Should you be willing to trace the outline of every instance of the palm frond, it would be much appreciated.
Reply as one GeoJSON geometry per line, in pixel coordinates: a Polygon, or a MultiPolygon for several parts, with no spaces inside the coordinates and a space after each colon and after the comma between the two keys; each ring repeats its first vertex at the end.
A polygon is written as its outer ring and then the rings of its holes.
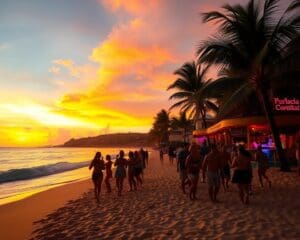
{"type": "Polygon", "coordinates": [[[210,82],[206,87],[205,91],[208,97],[209,96],[214,98],[218,98],[222,96],[227,95],[235,89],[236,89],[242,85],[246,80],[242,78],[241,78],[222,77],[210,82]]]}
{"type": "Polygon", "coordinates": [[[174,89],[174,88],[177,89],[181,90],[190,91],[188,90],[192,87],[191,86],[185,79],[180,79],[180,78],[175,81],[175,82],[168,86],[167,90],[174,89]]]}
{"type": "MultiPolygon", "coordinates": [[[[300,1],[298,0],[296,0],[292,2],[291,3],[284,12],[278,21],[271,37],[271,41],[273,42],[273,39],[277,39],[278,42],[278,34],[280,31],[281,33],[286,32],[285,28],[288,28],[289,24],[289,20],[291,23],[292,21],[294,25],[297,25],[297,29],[299,30],[299,20],[294,21],[295,15],[291,16],[289,16],[290,13],[294,11],[297,11],[300,6],[300,1]]],[[[296,20],[299,16],[299,13],[297,14],[296,12],[296,20]]]]}
{"type": "Polygon", "coordinates": [[[218,22],[225,22],[232,23],[231,19],[224,14],[220,12],[216,11],[212,11],[210,12],[202,13],[201,16],[202,14],[202,19],[203,23],[204,23],[216,20],[218,22]]]}
{"type": "Polygon", "coordinates": [[[188,101],[185,99],[180,101],[179,101],[173,104],[169,109],[169,111],[170,111],[176,108],[180,107],[186,103],[188,101]]]}
{"type": "Polygon", "coordinates": [[[181,99],[183,98],[187,100],[187,99],[191,97],[191,93],[189,92],[184,92],[180,91],[182,92],[177,92],[173,94],[169,97],[169,100],[176,99],[181,99]]]}
{"type": "Polygon", "coordinates": [[[288,6],[287,11],[288,12],[296,10],[298,10],[296,9],[300,7],[300,0],[293,0],[295,1],[291,2],[292,3],[288,6]]]}
{"type": "Polygon", "coordinates": [[[254,90],[251,86],[249,82],[247,82],[242,85],[242,86],[235,90],[233,94],[220,106],[218,114],[218,118],[223,118],[235,108],[241,105],[251,94],[254,90]]]}
{"type": "Polygon", "coordinates": [[[219,108],[216,104],[209,100],[206,100],[205,103],[206,106],[211,110],[215,112],[218,112],[219,110],[219,108]]]}
{"type": "Polygon", "coordinates": [[[243,67],[247,66],[247,62],[245,61],[245,57],[241,51],[234,45],[229,41],[222,39],[216,39],[216,37],[213,37],[201,43],[197,49],[198,63],[219,64],[223,65],[224,66],[232,66],[240,68],[245,68],[243,67]]]}

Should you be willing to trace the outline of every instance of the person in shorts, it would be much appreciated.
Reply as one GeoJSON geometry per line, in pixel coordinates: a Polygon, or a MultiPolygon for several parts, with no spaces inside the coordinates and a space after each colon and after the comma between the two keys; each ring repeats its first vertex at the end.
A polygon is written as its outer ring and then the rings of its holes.
{"type": "Polygon", "coordinates": [[[206,156],[203,162],[202,168],[203,174],[204,175],[206,175],[207,182],[208,188],[208,192],[210,199],[213,203],[219,202],[217,198],[217,195],[219,191],[220,187],[220,171],[222,168],[222,163],[220,157],[220,153],[217,149],[215,144],[211,144],[211,150],[206,156]]]}
{"type": "Polygon", "coordinates": [[[177,158],[177,171],[180,173],[181,187],[184,194],[186,193],[185,190],[185,186],[190,183],[188,179],[186,165],[186,159],[189,154],[188,148],[188,144],[186,144],[178,151],[177,158]]]}

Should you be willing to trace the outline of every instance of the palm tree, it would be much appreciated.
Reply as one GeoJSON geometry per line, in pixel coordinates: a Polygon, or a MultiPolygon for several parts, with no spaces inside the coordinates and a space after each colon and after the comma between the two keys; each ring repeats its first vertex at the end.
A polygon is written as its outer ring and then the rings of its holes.
{"type": "Polygon", "coordinates": [[[192,62],[187,62],[180,68],[173,73],[180,77],[166,89],[169,90],[174,89],[178,90],[168,98],[170,100],[174,99],[179,100],[171,106],[169,110],[179,107],[181,112],[185,113],[190,111],[190,116],[194,119],[195,123],[201,116],[202,122],[202,127],[205,128],[207,127],[206,117],[208,109],[217,109],[217,106],[213,102],[209,100],[205,93],[205,88],[209,85],[210,81],[205,79],[208,67],[203,68],[201,65],[197,65],[194,61],[192,62]]]}
{"type": "MultiPolygon", "coordinates": [[[[281,165],[281,171],[289,171],[289,167],[284,155],[274,117],[272,102],[272,91],[275,85],[276,78],[271,77],[281,65],[287,57],[289,46],[295,39],[299,38],[300,18],[296,11],[299,11],[300,1],[296,0],[291,3],[281,16],[278,14],[278,0],[265,0],[263,5],[254,0],[250,0],[246,6],[236,5],[223,5],[223,12],[214,11],[203,14],[203,22],[216,21],[219,25],[219,34],[212,37],[208,40],[201,43],[197,51],[199,63],[215,64],[219,66],[221,70],[222,80],[225,82],[232,80],[238,83],[237,87],[228,102],[231,102],[247,98],[254,92],[261,103],[272,133],[281,165]]],[[[226,107],[230,105],[227,102],[226,107]]]]}
{"type": "Polygon", "coordinates": [[[169,131],[170,121],[168,112],[165,110],[163,109],[156,115],[155,120],[149,134],[154,138],[155,138],[158,143],[160,144],[165,143],[166,145],[169,141],[169,131]]]}
{"type": "Polygon", "coordinates": [[[183,129],[183,141],[184,143],[188,142],[188,133],[192,128],[193,130],[193,122],[191,120],[187,119],[186,114],[185,112],[181,112],[178,118],[174,117],[171,119],[170,124],[171,128],[174,129],[183,129]]]}

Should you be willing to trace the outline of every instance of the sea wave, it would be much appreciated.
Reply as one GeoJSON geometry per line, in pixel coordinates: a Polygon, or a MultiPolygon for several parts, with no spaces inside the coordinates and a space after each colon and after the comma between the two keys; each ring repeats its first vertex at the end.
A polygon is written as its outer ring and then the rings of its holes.
{"type": "Polygon", "coordinates": [[[90,161],[85,161],[83,162],[78,162],[74,163],[68,162],[60,162],[53,164],[46,165],[29,168],[13,169],[11,169],[7,171],[0,172],[0,184],[8,182],[31,179],[40,177],[54,174],[72,170],[80,168],[88,165],[90,161]]]}

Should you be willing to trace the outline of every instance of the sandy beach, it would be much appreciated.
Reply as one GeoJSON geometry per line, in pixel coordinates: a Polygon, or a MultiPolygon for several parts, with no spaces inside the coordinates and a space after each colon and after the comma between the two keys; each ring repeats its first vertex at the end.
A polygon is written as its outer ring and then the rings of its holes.
{"type": "Polygon", "coordinates": [[[145,183],[142,189],[136,192],[128,192],[128,185],[126,180],[124,195],[120,197],[116,196],[115,191],[110,194],[102,193],[100,205],[96,203],[94,199],[91,181],[85,181],[74,183],[46,191],[17,202],[1,206],[0,226],[0,235],[2,239],[297,239],[300,235],[300,179],[295,172],[289,173],[281,173],[276,168],[269,171],[273,185],[272,189],[267,188],[261,189],[258,184],[256,173],[254,179],[254,194],[251,198],[249,206],[242,205],[238,199],[236,187],[231,184],[228,192],[220,191],[219,199],[222,203],[212,204],[209,200],[207,194],[207,185],[199,182],[198,193],[199,200],[191,202],[181,191],[179,187],[179,180],[175,165],[171,166],[166,158],[163,165],[159,162],[157,154],[152,152],[149,161],[150,165],[146,170],[144,177],[145,183]]]}

